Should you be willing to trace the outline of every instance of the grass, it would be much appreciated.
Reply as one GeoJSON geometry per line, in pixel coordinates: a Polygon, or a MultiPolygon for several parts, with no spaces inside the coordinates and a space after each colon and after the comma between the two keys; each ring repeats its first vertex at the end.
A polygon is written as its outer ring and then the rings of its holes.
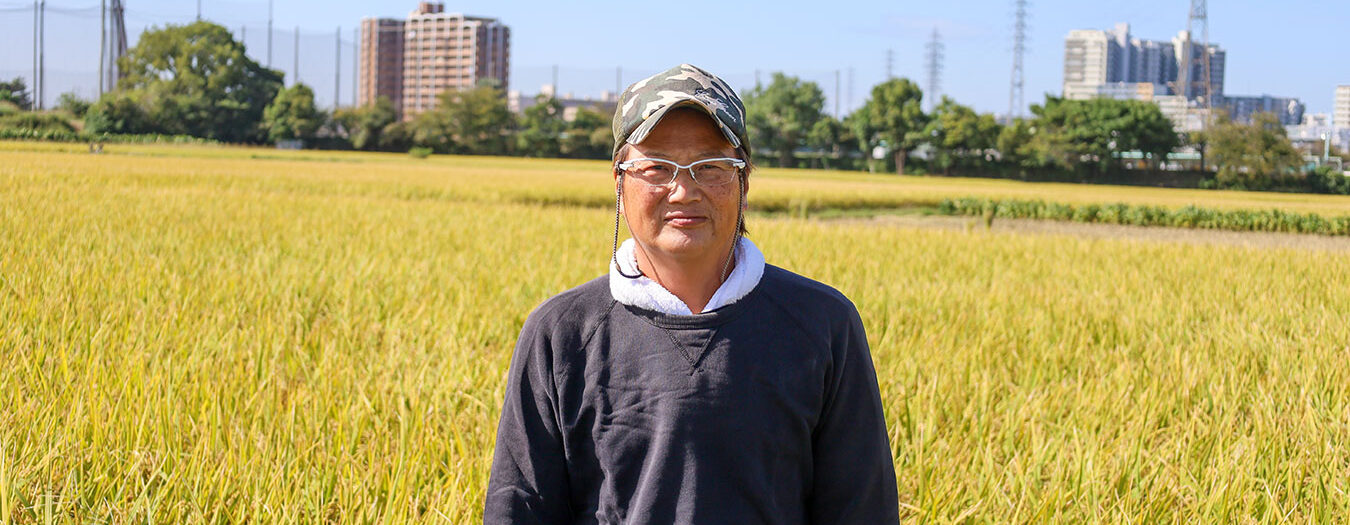
{"type": "MultiPolygon", "coordinates": [[[[233,147],[108,145],[103,156],[68,144],[0,143],[0,522],[475,522],[479,516],[506,366],[520,323],[539,301],[605,271],[611,187],[602,162],[266,151],[233,147]]],[[[749,225],[770,262],[831,284],[856,301],[868,329],[891,436],[905,521],[946,523],[1337,522],[1350,517],[1350,323],[1346,255],[1323,252],[895,228],[879,225],[758,216],[749,225]]],[[[1202,192],[764,170],[752,183],[751,204],[932,202],[965,196],[1138,204],[1345,214],[1347,197],[1202,192]]]]}

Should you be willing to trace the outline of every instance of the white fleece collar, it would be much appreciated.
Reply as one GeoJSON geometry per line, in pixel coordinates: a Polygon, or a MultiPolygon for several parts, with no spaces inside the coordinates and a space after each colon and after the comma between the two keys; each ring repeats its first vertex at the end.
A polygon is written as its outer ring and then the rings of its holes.
{"type": "MultiPolygon", "coordinates": [[[[611,260],[609,285],[613,298],[626,305],[674,315],[694,315],[689,307],[681,300],[658,283],[645,276],[632,279],[622,276],[611,260]]],[[[703,310],[707,312],[734,303],[749,294],[761,280],[765,266],[764,255],[750,239],[742,237],[737,247],[735,255],[735,266],[726,280],[715,293],[703,310]]],[[[638,271],[634,240],[629,238],[618,248],[616,256],[619,264],[623,265],[624,273],[631,275],[638,271]]]]}

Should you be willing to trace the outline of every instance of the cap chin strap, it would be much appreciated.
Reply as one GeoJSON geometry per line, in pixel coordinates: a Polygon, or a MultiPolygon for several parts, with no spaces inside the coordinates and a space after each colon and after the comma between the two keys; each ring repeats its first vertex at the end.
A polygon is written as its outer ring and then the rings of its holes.
{"type": "Polygon", "coordinates": [[[629,279],[635,279],[644,276],[640,268],[636,268],[637,274],[630,275],[624,271],[623,267],[617,260],[617,247],[618,231],[624,174],[620,172],[616,189],[616,205],[613,234],[612,253],[612,260],[618,273],[622,276],[629,279]]]}
{"type": "Polygon", "coordinates": [[[745,184],[744,177],[738,174],[738,184],[737,223],[734,232],[734,238],[719,279],[719,284],[724,283],[729,276],[730,265],[734,257],[737,248],[742,237],[741,233],[743,226],[743,210],[745,194],[745,184]]]}

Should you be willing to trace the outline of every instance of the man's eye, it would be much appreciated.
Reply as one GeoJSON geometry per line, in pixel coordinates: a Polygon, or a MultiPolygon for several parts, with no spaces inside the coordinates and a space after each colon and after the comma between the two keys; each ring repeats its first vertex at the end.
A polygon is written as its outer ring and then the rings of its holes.
{"type": "Polygon", "coordinates": [[[646,173],[654,175],[670,174],[672,170],[670,166],[657,163],[653,163],[645,166],[640,166],[640,169],[646,173]]]}

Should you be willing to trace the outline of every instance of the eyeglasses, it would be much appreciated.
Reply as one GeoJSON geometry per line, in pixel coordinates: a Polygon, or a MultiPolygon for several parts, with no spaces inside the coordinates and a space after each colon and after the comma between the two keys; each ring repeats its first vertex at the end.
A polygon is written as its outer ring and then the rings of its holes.
{"type": "Polygon", "coordinates": [[[624,175],[645,183],[654,190],[666,189],[672,185],[681,169],[687,169],[696,183],[702,186],[722,186],[734,181],[736,174],[747,165],[744,160],[733,158],[712,158],[699,160],[687,165],[682,165],[670,160],[654,158],[641,158],[618,163],[616,168],[621,170],[624,175]]]}

